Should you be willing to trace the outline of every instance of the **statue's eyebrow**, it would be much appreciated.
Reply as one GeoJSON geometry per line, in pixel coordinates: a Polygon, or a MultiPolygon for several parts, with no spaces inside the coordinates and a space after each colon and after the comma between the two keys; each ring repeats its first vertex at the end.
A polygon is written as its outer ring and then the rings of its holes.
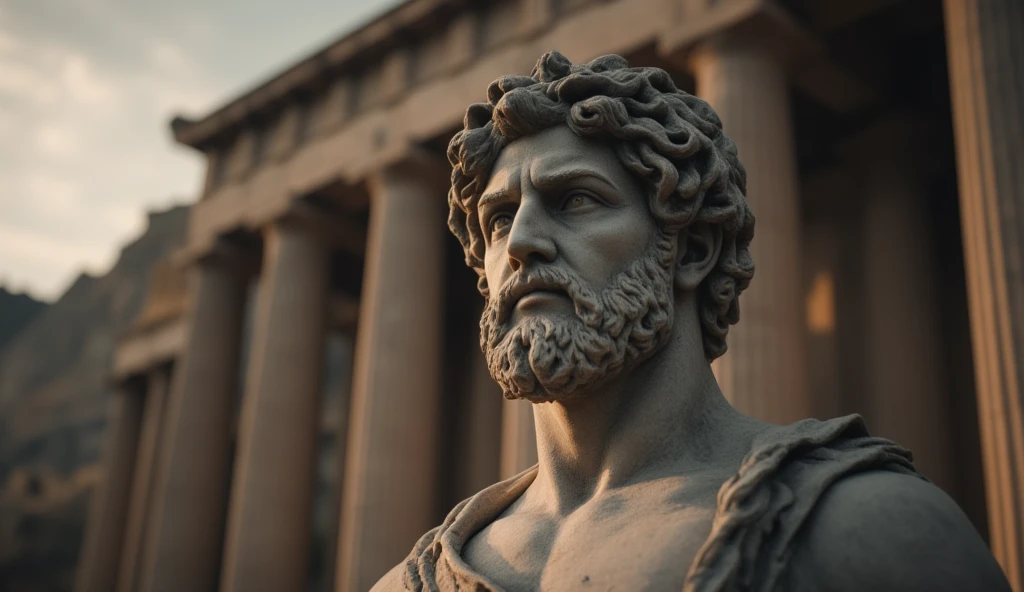
{"type": "Polygon", "coordinates": [[[536,186],[543,189],[557,188],[569,182],[583,178],[589,178],[597,181],[605,185],[612,190],[619,190],[616,184],[599,171],[588,168],[573,168],[548,172],[544,172],[536,176],[533,181],[536,186]]]}
{"type": "MultiPolygon", "coordinates": [[[[584,178],[592,179],[604,185],[612,191],[618,191],[619,187],[599,171],[588,168],[573,168],[540,173],[534,181],[535,186],[544,190],[557,189],[572,181],[584,178]]],[[[482,194],[477,204],[477,208],[480,212],[493,203],[499,203],[511,200],[512,192],[504,187],[482,194]]]]}
{"type": "Polygon", "coordinates": [[[481,195],[476,208],[481,209],[489,205],[494,202],[498,202],[507,201],[512,196],[509,190],[505,188],[501,188],[481,195]]]}

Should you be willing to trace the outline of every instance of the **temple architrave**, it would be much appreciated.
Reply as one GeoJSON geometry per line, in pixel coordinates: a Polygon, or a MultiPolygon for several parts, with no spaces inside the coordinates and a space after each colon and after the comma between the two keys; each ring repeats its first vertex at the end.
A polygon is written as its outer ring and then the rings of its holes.
{"type": "Polygon", "coordinates": [[[776,424],[862,412],[871,430],[913,449],[919,469],[959,503],[989,542],[1016,591],[1024,591],[1024,179],[1018,170],[1024,147],[1024,4],[1016,0],[511,0],[505,1],[409,0],[199,119],[174,118],[174,139],[204,154],[209,165],[183,250],[153,270],[148,304],[117,352],[104,481],[95,493],[77,584],[80,592],[134,591],[366,590],[459,500],[536,462],[530,404],[504,401],[488,375],[477,343],[481,296],[445,223],[449,168],[443,152],[468,107],[498,75],[529,72],[540,54],[555,48],[577,63],[615,52],[635,66],[657,66],[716,108],[748,171],[748,200],[756,217],[756,277],[742,299],[742,320],[729,334],[729,351],[713,368],[727,397],[741,411],[776,424]]]}

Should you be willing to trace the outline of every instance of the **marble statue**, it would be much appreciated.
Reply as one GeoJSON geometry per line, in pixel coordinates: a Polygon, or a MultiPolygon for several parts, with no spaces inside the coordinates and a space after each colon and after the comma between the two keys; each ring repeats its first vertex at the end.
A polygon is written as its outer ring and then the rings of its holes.
{"type": "Polygon", "coordinates": [[[859,415],[776,427],[734,411],[720,391],[709,363],[725,352],[728,328],[740,320],[739,296],[755,274],[749,249],[755,222],[745,198],[745,173],[716,113],[705,101],[677,89],[665,70],[631,67],[619,56],[604,56],[581,66],[552,51],[541,58],[530,76],[504,76],[488,86],[486,103],[471,105],[447,152],[453,166],[449,226],[463,246],[487,305],[481,320],[481,342],[491,374],[507,396],[534,402],[539,464],[458,504],[440,526],[423,535],[406,559],[380,580],[374,590],[511,591],[544,590],[666,590],[1003,591],[1010,587],[987,547],[955,502],[914,470],[909,452],[890,441],[869,435],[859,415]]]}

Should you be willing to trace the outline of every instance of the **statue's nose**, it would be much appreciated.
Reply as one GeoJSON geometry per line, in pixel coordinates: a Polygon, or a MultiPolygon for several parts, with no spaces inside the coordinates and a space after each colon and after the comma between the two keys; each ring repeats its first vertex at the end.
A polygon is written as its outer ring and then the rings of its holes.
{"type": "Polygon", "coordinates": [[[554,260],[557,253],[556,246],[550,231],[550,221],[548,215],[539,199],[528,199],[524,198],[517,211],[510,230],[507,242],[507,250],[510,268],[514,271],[519,271],[523,266],[538,262],[550,263],[554,260]]]}

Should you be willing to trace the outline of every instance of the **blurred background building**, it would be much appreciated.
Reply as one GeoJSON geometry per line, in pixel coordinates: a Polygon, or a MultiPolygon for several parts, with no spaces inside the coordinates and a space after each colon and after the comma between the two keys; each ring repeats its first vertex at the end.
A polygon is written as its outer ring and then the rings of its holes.
{"type": "Polygon", "coordinates": [[[366,590],[459,500],[536,462],[529,404],[504,401],[487,374],[478,345],[476,278],[445,225],[448,166],[443,151],[470,103],[482,101],[487,84],[502,74],[528,73],[541,53],[555,48],[580,63],[611,52],[670,72],[679,87],[707,99],[718,112],[748,171],[748,199],[758,220],[753,252],[758,269],[716,374],[729,401],[749,415],[777,423],[861,412],[873,432],[913,449],[919,469],[956,500],[989,542],[1017,591],[1024,589],[1024,419],[1020,387],[1024,324],[1024,180],[1018,172],[1024,141],[1024,6],[1016,0],[508,0],[499,1],[409,0],[199,119],[174,118],[175,140],[206,155],[208,173],[196,204],[152,215],[148,231],[104,278],[85,278],[2,346],[0,541],[0,575],[15,589],[67,589],[77,557],[77,590],[366,590]],[[60,475],[23,469],[46,448],[67,465],[60,475]],[[97,387],[64,404],[61,380],[97,387]],[[82,460],[103,456],[101,470],[82,460]],[[86,499],[91,519],[82,536],[86,499]]]}

